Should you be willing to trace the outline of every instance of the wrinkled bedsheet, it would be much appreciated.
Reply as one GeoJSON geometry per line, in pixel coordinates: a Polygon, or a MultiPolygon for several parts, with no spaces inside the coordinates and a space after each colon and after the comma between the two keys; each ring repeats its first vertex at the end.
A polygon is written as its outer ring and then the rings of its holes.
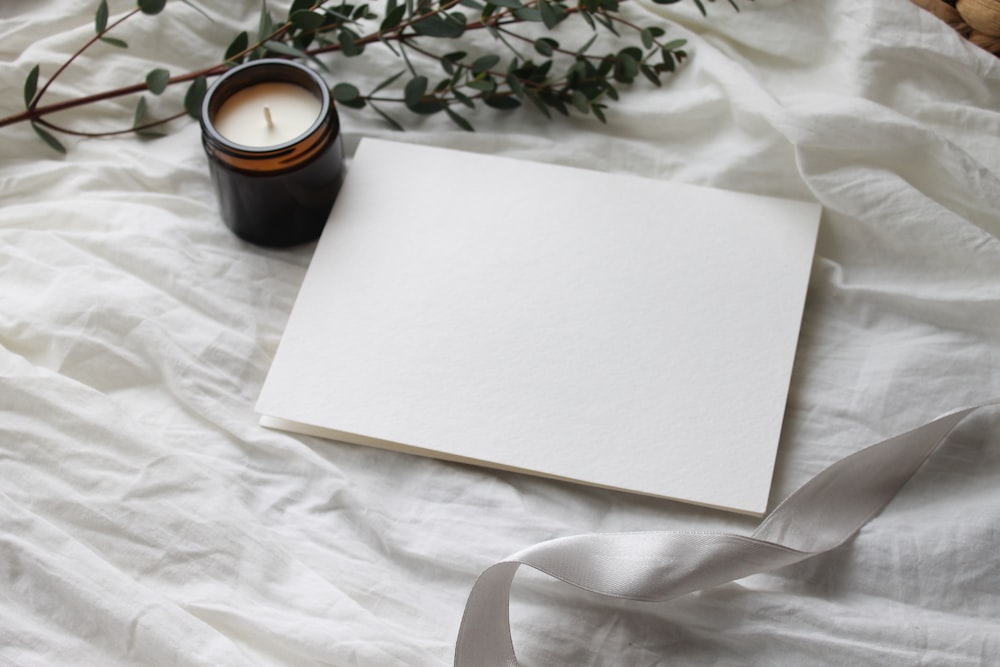
{"type": "MultiPolygon", "coordinates": [[[[182,119],[162,140],[65,138],[69,153],[58,157],[25,124],[0,129],[0,665],[360,666],[449,664],[466,597],[479,572],[512,552],[546,539],[579,533],[677,529],[750,533],[757,520],[686,505],[271,431],[259,427],[253,407],[314,247],[263,249],[239,241],[221,224],[196,123],[182,119]]],[[[813,201],[825,207],[771,495],[772,507],[826,465],[857,449],[957,407],[1000,396],[1000,62],[907,1],[805,0],[710,3],[704,19],[691,2],[662,6],[639,0],[625,7],[629,17],[689,41],[690,61],[660,89],[639,80],[608,108],[606,126],[589,116],[549,121],[533,110],[468,112],[476,132],[464,132],[444,117],[401,118],[409,129],[399,134],[370,112],[341,109],[348,158],[363,135],[813,201]]],[[[529,572],[519,573],[511,596],[514,645],[527,665],[989,665],[1000,658],[1000,416],[995,408],[973,414],[882,513],[843,547],[803,563],[662,603],[615,602],[529,572]]],[[[257,2],[232,3],[237,10],[195,1],[213,20],[176,1],[158,18],[139,17],[122,28],[128,52],[103,43],[79,59],[52,90],[53,100],[133,82],[157,65],[181,73],[215,61],[238,30],[256,31],[257,2]]],[[[44,79],[93,33],[94,1],[50,1],[0,6],[0,116],[21,110],[23,80],[40,62],[44,79]]],[[[350,61],[333,56],[331,78],[370,88],[399,66],[391,54],[350,61]]],[[[109,102],[66,121],[106,130],[131,122],[133,100],[109,102]]],[[[561,41],[586,40],[589,28],[561,26],[561,41]]],[[[149,103],[155,115],[179,98],[170,92],[149,103]]],[[[111,1],[113,18],[131,5],[111,1]]]]}

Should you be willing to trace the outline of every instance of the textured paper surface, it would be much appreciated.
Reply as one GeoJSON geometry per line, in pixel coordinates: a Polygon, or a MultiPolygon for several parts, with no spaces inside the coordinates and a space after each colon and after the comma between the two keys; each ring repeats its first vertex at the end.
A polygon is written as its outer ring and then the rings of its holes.
{"type": "Polygon", "coordinates": [[[510,469],[755,514],[765,511],[819,220],[819,205],[365,138],[359,148],[313,259],[256,407],[265,425],[341,440],[510,469]]]}

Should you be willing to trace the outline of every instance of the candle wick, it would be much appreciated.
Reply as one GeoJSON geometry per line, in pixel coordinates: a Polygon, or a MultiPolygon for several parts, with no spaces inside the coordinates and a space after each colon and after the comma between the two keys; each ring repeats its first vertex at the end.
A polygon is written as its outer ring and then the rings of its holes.
{"type": "Polygon", "coordinates": [[[268,106],[264,106],[263,110],[267,125],[268,129],[273,129],[274,125],[270,110],[268,106]]]}

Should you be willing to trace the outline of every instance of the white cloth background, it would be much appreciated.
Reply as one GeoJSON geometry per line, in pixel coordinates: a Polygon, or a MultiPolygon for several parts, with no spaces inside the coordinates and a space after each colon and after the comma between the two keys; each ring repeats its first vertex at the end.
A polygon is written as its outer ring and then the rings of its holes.
{"type": "MultiPolygon", "coordinates": [[[[754,520],[678,504],[262,430],[252,409],[313,249],[265,250],[239,242],[220,223],[196,124],[184,120],[165,140],[67,140],[69,155],[58,158],[23,124],[0,131],[0,663],[14,665],[448,665],[467,593],[478,574],[494,561],[540,540],[585,532],[678,529],[752,531],[754,520]]],[[[401,135],[367,112],[341,111],[348,154],[365,135],[817,201],[825,207],[772,494],[772,506],[830,461],[956,407],[1000,395],[1000,62],[905,0],[878,2],[799,0],[710,5],[704,20],[689,1],[664,8],[643,0],[626,8],[632,18],[690,40],[691,61],[660,90],[640,80],[609,108],[606,127],[590,117],[547,121],[532,110],[469,113],[477,133],[464,133],[444,118],[412,119],[401,135]]],[[[975,414],[890,506],[846,546],[812,561],[662,604],[611,602],[526,572],[514,582],[513,638],[525,665],[979,665],[1000,656],[1000,436],[994,411],[975,414]]],[[[161,17],[131,20],[118,35],[133,45],[126,53],[102,44],[82,58],[52,90],[52,99],[138,81],[155,65],[180,73],[219,57],[237,30],[256,30],[257,2],[207,9],[214,23],[177,1],[161,17]]],[[[94,31],[90,0],[49,1],[0,7],[0,116],[20,110],[22,81],[36,62],[44,79],[94,31]]],[[[390,54],[356,60],[328,59],[344,79],[369,88],[399,67],[390,54]]],[[[102,129],[130,119],[131,102],[113,102],[69,120],[102,129]]],[[[560,41],[586,40],[589,29],[563,27],[560,41]]],[[[151,103],[155,115],[181,92],[151,103]]],[[[492,202],[508,196],[486,183],[492,202]]],[[[113,16],[131,4],[111,1],[113,16]]]]}

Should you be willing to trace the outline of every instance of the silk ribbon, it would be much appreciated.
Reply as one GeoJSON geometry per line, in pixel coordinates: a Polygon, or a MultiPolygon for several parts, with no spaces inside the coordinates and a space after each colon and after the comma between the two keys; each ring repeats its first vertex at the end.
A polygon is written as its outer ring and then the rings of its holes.
{"type": "Polygon", "coordinates": [[[924,425],[875,444],[839,460],[808,481],[769,513],[750,536],[731,534],[663,531],[610,534],[588,534],[554,539],[531,546],[489,567],[479,576],[470,593],[456,643],[455,667],[516,667],[518,663],[512,643],[509,616],[509,596],[514,577],[520,565],[526,565],[579,588],[610,597],[641,601],[664,601],[688,593],[799,562],[835,548],[846,541],[882,509],[944,441],[959,422],[972,411],[1000,403],[996,400],[951,411],[924,425]]]}

